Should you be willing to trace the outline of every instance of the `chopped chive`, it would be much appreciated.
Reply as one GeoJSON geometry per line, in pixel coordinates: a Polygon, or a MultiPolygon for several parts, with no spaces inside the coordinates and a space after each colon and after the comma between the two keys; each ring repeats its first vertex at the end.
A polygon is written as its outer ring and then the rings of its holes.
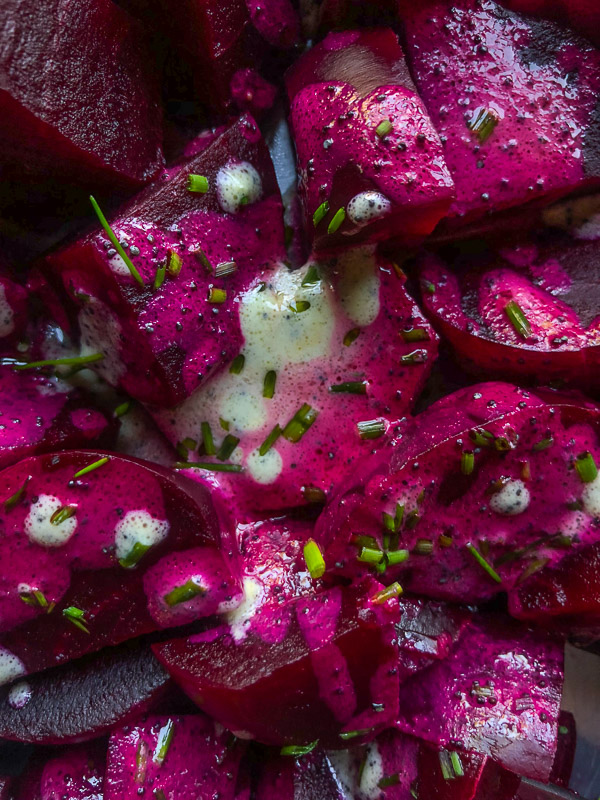
{"type": "Polygon", "coordinates": [[[315,286],[321,281],[321,277],[318,269],[315,264],[311,264],[306,273],[301,283],[301,287],[310,286],[315,286]]]}
{"type": "Polygon", "coordinates": [[[235,261],[229,261],[227,262],[221,262],[216,265],[215,270],[215,276],[219,278],[226,277],[236,272],[237,268],[237,265],[235,261]]]}
{"type": "Polygon", "coordinates": [[[89,199],[94,210],[105,232],[113,246],[126,265],[130,273],[139,285],[144,286],[144,282],[140,274],[134,265],[117,238],[101,210],[97,202],[93,196],[90,196],[89,199]]]}
{"type": "Polygon", "coordinates": [[[282,430],[278,423],[275,426],[260,446],[258,450],[260,456],[262,457],[266,455],[276,442],[282,434],[282,430]]]}
{"type": "Polygon", "coordinates": [[[380,419],[369,420],[359,421],[356,425],[358,432],[360,438],[364,440],[379,438],[385,434],[386,428],[386,424],[384,420],[380,419]]]}
{"type": "Polygon", "coordinates": [[[441,547],[447,548],[452,546],[453,542],[453,536],[446,534],[440,534],[438,541],[441,547]]]}
{"type": "Polygon", "coordinates": [[[439,761],[442,774],[444,780],[453,780],[455,777],[454,772],[448,751],[442,749],[439,753],[439,761]]]}
{"type": "Polygon", "coordinates": [[[416,527],[419,521],[420,517],[419,513],[417,509],[414,509],[407,515],[405,523],[405,527],[411,530],[416,527]]]}
{"type": "Polygon", "coordinates": [[[310,301],[300,300],[296,300],[295,305],[290,305],[289,308],[292,312],[297,313],[301,313],[307,311],[311,306],[310,301]]]}
{"type": "Polygon", "coordinates": [[[196,245],[192,247],[191,246],[190,251],[196,259],[206,271],[207,273],[212,274],[213,272],[212,264],[211,263],[204,251],[199,245],[196,245]]]}
{"type": "Polygon", "coordinates": [[[113,413],[116,418],[119,418],[123,416],[128,413],[131,408],[132,403],[130,399],[122,403],[116,407],[113,413]]]}
{"type": "Polygon", "coordinates": [[[63,616],[77,628],[88,634],[91,633],[87,627],[85,619],[85,613],[83,610],[73,606],[69,606],[62,611],[63,616]]]}
{"type": "Polygon", "coordinates": [[[181,445],[188,451],[192,451],[197,448],[198,444],[192,437],[186,437],[182,440],[181,445]]]}
{"type": "Polygon", "coordinates": [[[401,585],[396,581],[389,586],[373,595],[371,602],[378,604],[382,604],[391,599],[401,596],[403,592],[401,585]]]}
{"type": "Polygon", "coordinates": [[[308,570],[312,579],[315,580],[320,578],[324,575],[326,568],[326,564],[319,546],[315,540],[311,538],[305,543],[303,550],[304,559],[308,570]]]}
{"type": "Polygon", "coordinates": [[[514,448],[514,444],[511,444],[508,438],[503,436],[499,436],[494,439],[494,448],[500,452],[506,452],[514,448]]]}
{"type": "Polygon", "coordinates": [[[166,276],[167,267],[166,262],[163,264],[158,266],[153,283],[153,289],[158,290],[162,285],[164,281],[166,276]]]}
{"type": "Polygon", "coordinates": [[[462,474],[467,476],[472,474],[474,470],[475,458],[474,453],[470,451],[464,451],[461,456],[461,470],[462,474]]]}
{"type": "Polygon", "coordinates": [[[184,469],[195,468],[202,469],[207,471],[220,472],[239,473],[243,472],[243,466],[236,464],[204,462],[175,462],[175,469],[184,469]]]}
{"type": "Polygon", "coordinates": [[[344,346],[349,346],[357,339],[360,334],[360,328],[351,329],[344,337],[343,342],[344,346]]]}
{"type": "Polygon", "coordinates": [[[176,587],[164,596],[165,603],[170,607],[181,604],[198,596],[206,594],[206,588],[191,579],[184,584],[176,587]]]}
{"type": "Polygon", "coordinates": [[[389,134],[393,130],[393,125],[389,119],[384,119],[379,123],[375,129],[375,133],[379,138],[383,138],[389,134]]]}
{"type": "Polygon", "coordinates": [[[222,304],[226,302],[227,298],[227,290],[211,286],[209,290],[207,299],[209,303],[216,304],[222,304]]]}
{"type": "Polygon", "coordinates": [[[428,357],[427,351],[422,349],[417,349],[408,354],[403,355],[400,360],[402,364],[413,365],[422,364],[426,362],[428,357]]]}
{"type": "Polygon", "coordinates": [[[567,735],[569,732],[569,731],[568,727],[564,726],[559,726],[558,731],[559,734],[563,735],[567,735]]]}
{"type": "Polygon", "coordinates": [[[407,549],[401,549],[387,552],[386,557],[388,564],[392,566],[405,562],[409,558],[410,554],[407,549]]]}
{"type": "Polygon", "coordinates": [[[539,452],[549,448],[555,443],[552,437],[546,437],[533,445],[533,451],[539,452]]]}
{"type": "Polygon", "coordinates": [[[173,250],[169,250],[167,253],[167,258],[166,269],[170,276],[175,277],[181,272],[182,266],[183,264],[181,256],[173,250]]]}
{"type": "Polygon", "coordinates": [[[230,430],[230,422],[220,417],[219,419],[219,423],[221,428],[226,431],[230,430]]]}
{"type": "Polygon", "coordinates": [[[272,399],[274,395],[276,383],[277,375],[274,370],[269,370],[265,375],[263,383],[263,397],[268,399],[272,399]]]}
{"type": "Polygon", "coordinates": [[[33,606],[37,606],[43,608],[48,608],[49,604],[44,594],[39,590],[32,590],[28,592],[23,592],[19,594],[21,600],[28,605],[33,606]]]}
{"type": "Polygon", "coordinates": [[[358,547],[370,547],[376,549],[380,549],[377,541],[374,537],[362,534],[354,534],[351,538],[351,543],[358,547]]]}
{"type": "Polygon", "coordinates": [[[58,526],[76,514],[77,508],[76,506],[71,506],[67,505],[62,507],[58,509],[51,515],[50,519],[50,523],[53,525],[58,526]]]}
{"type": "Polygon", "coordinates": [[[307,754],[314,750],[318,743],[318,740],[316,740],[305,746],[299,745],[289,745],[282,747],[280,751],[280,755],[286,756],[299,757],[307,754]]]}
{"type": "Polygon", "coordinates": [[[492,579],[498,583],[502,583],[502,579],[500,576],[492,566],[477,549],[472,543],[467,543],[466,548],[473,556],[479,564],[488,574],[492,579]]]}
{"type": "Polygon", "coordinates": [[[373,729],[371,728],[365,729],[355,730],[344,732],[339,734],[340,738],[345,741],[369,734],[373,729]]]}
{"type": "Polygon", "coordinates": [[[283,429],[282,434],[284,438],[293,443],[297,443],[304,435],[312,425],[318,416],[318,411],[312,408],[309,404],[305,403],[301,407],[283,429]]]}
{"type": "Polygon", "coordinates": [[[436,291],[436,285],[432,282],[427,280],[423,280],[422,283],[422,287],[424,291],[428,294],[434,294],[436,291]]]}
{"type": "Polygon", "coordinates": [[[146,552],[150,549],[151,545],[146,545],[139,542],[135,542],[132,548],[126,556],[118,560],[119,565],[124,568],[131,568],[137,565],[146,552]]]}
{"type": "Polygon", "coordinates": [[[577,456],[575,463],[576,470],[582,482],[586,483],[590,483],[594,481],[598,475],[598,470],[594,459],[589,450],[577,456]]]}
{"type": "Polygon", "coordinates": [[[81,477],[101,467],[109,461],[110,457],[106,456],[92,463],[75,473],[73,476],[74,479],[81,477]]]}
{"type": "Polygon", "coordinates": [[[332,385],[329,387],[329,391],[333,393],[339,393],[356,394],[367,395],[367,381],[357,381],[351,382],[344,382],[332,385]]]}
{"type": "Polygon", "coordinates": [[[453,770],[456,777],[460,777],[464,776],[464,772],[461,759],[459,754],[455,751],[450,751],[450,759],[453,770]]]}
{"type": "Polygon", "coordinates": [[[525,314],[522,309],[516,301],[510,300],[506,305],[504,309],[509,320],[517,332],[522,338],[527,339],[531,334],[531,326],[525,314]]]}
{"type": "Polygon", "coordinates": [[[136,753],[136,768],[134,776],[134,782],[140,784],[145,783],[148,764],[149,749],[147,743],[142,739],[140,739],[136,753]]]}
{"type": "Polygon", "coordinates": [[[362,547],[358,556],[358,560],[364,563],[375,564],[381,563],[384,559],[384,553],[382,550],[365,547],[362,547]]]}
{"type": "Polygon", "coordinates": [[[220,461],[227,461],[234,451],[239,443],[240,439],[232,434],[227,434],[224,439],[216,455],[217,459],[220,461]]]}
{"type": "Polygon", "coordinates": [[[472,117],[467,123],[468,128],[476,135],[481,143],[485,143],[491,136],[498,122],[498,117],[490,110],[481,107],[476,109],[472,117]]]}
{"type": "Polygon", "coordinates": [[[26,364],[14,364],[14,370],[20,370],[38,368],[48,366],[84,366],[88,364],[98,362],[104,358],[104,353],[96,353],[86,356],[67,358],[49,359],[25,363],[26,364]]]}
{"type": "Polygon", "coordinates": [[[401,335],[404,341],[408,343],[423,341],[428,341],[430,338],[428,331],[424,328],[413,328],[409,330],[405,330],[401,331],[401,335]]]}
{"type": "Polygon", "coordinates": [[[240,374],[244,367],[245,361],[245,357],[243,354],[239,354],[239,355],[235,357],[230,366],[229,371],[232,374],[240,374]]]}
{"type": "Polygon", "coordinates": [[[469,438],[473,441],[476,446],[481,447],[490,447],[495,437],[492,433],[486,430],[473,430],[469,432],[469,438]]]}
{"type": "Polygon", "coordinates": [[[188,191],[202,194],[206,194],[209,189],[209,182],[206,176],[195,174],[189,174],[187,180],[187,187],[188,191]]]}
{"type": "Polygon", "coordinates": [[[156,747],[152,759],[154,763],[162,765],[165,760],[173,738],[174,732],[174,723],[172,719],[169,719],[160,729],[158,734],[156,747]]]}
{"type": "Polygon", "coordinates": [[[313,223],[314,227],[317,227],[327,214],[330,208],[328,200],[320,204],[313,214],[313,223]]]}
{"type": "Polygon", "coordinates": [[[400,778],[399,773],[394,773],[393,775],[387,776],[380,779],[377,785],[380,789],[384,789],[398,784],[400,782],[400,778]]]}
{"type": "Polygon", "coordinates": [[[328,234],[330,235],[336,232],[340,227],[344,221],[346,216],[346,212],[344,208],[340,208],[331,220],[328,226],[328,234]]]}
{"type": "Polygon", "coordinates": [[[326,493],[318,487],[310,485],[302,486],[301,490],[307,503],[312,504],[324,504],[327,498],[326,493]]]}
{"type": "Polygon", "coordinates": [[[405,508],[403,504],[396,503],[395,513],[393,515],[383,512],[382,516],[384,527],[392,533],[396,533],[400,530],[403,521],[405,508]]]}
{"type": "Polygon", "coordinates": [[[414,547],[414,552],[420,555],[430,555],[434,552],[434,547],[433,543],[430,539],[422,538],[418,539],[414,547]]]}
{"type": "Polygon", "coordinates": [[[5,512],[6,511],[9,511],[20,503],[24,496],[28,482],[31,480],[31,476],[28,476],[24,481],[20,488],[12,495],[3,502],[5,512]]]}
{"type": "Polygon", "coordinates": [[[201,422],[201,436],[205,454],[210,456],[216,454],[216,448],[214,442],[210,425],[208,421],[201,422]]]}

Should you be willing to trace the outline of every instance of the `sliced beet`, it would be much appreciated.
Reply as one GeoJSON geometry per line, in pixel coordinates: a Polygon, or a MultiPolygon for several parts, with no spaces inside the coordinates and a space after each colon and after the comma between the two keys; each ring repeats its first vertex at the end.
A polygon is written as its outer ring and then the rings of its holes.
{"type": "Polygon", "coordinates": [[[18,783],[17,800],[52,800],[56,798],[62,800],[102,800],[103,787],[106,764],[106,742],[93,742],[74,746],[49,756],[38,755],[36,766],[28,767],[28,775],[18,783]]]}
{"type": "Polygon", "coordinates": [[[510,12],[492,0],[461,0],[450,5],[442,0],[430,0],[420,3],[401,0],[400,11],[404,26],[407,55],[416,84],[444,144],[444,155],[456,186],[456,199],[450,210],[451,224],[462,224],[494,212],[528,203],[548,202],[575,189],[596,185],[600,176],[597,104],[600,82],[600,54],[586,40],[554,24],[510,12]]]}
{"type": "Polygon", "coordinates": [[[330,759],[322,750],[317,750],[298,758],[286,757],[270,758],[261,769],[255,796],[257,800],[344,800],[345,795],[330,759]]]}
{"type": "Polygon", "coordinates": [[[476,374],[544,384],[553,382],[576,386],[585,390],[597,390],[600,385],[600,296],[599,281],[593,277],[600,271],[600,242],[576,240],[566,236],[548,236],[547,232],[542,236],[528,238],[516,246],[497,251],[484,249],[475,256],[450,254],[452,269],[442,259],[431,253],[421,256],[420,277],[423,303],[437,328],[449,342],[463,366],[476,374]]]}
{"type": "Polygon", "coordinates": [[[437,337],[404,287],[405,275],[398,275],[390,262],[367,249],[357,249],[328,262],[310,262],[301,269],[290,272],[284,264],[274,273],[258,275],[238,307],[245,344],[238,359],[176,409],[157,412],[154,417],[173,444],[192,443],[184,461],[209,465],[200,475],[226,493],[232,506],[244,513],[295,507],[331,492],[336,483],[353,472],[357,464],[385,441],[387,430],[413,406],[437,355],[437,337]],[[212,455],[199,435],[207,422],[213,438],[212,455]],[[223,458],[230,460],[238,472],[221,473],[223,458]],[[235,448],[223,457],[219,449],[230,441],[235,448]],[[309,414],[299,428],[294,420],[299,412],[309,414]]]}
{"type": "Polygon", "coordinates": [[[70,664],[60,666],[0,689],[0,737],[7,739],[42,744],[60,744],[83,741],[101,736],[117,725],[125,724],[151,708],[169,687],[169,676],[156,660],[148,647],[137,644],[106,650],[70,664]]]}
{"type": "Polygon", "coordinates": [[[390,724],[395,714],[398,687],[397,650],[392,643],[397,604],[391,601],[379,604],[370,601],[381,585],[369,582],[366,586],[344,589],[337,587],[310,598],[300,598],[273,609],[270,619],[264,619],[263,631],[220,628],[206,633],[153,645],[154,652],[176,681],[197,704],[236,735],[274,745],[304,745],[318,739],[326,746],[340,747],[346,739],[369,735],[390,724]]]}
{"type": "Polygon", "coordinates": [[[195,800],[213,798],[224,800],[234,800],[237,775],[245,747],[210,719],[201,715],[150,716],[135,724],[113,731],[110,738],[107,768],[104,791],[104,800],[137,800],[146,790],[154,796],[176,797],[180,800],[195,800]]]}
{"type": "Polygon", "coordinates": [[[111,0],[83,2],[76,0],[41,0],[32,7],[23,0],[8,0],[3,6],[3,24],[0,33],[0,72],[2,88],[0,95],[0,115],[1,167],[3,176],[50,176],[89,187],[134,189],[154,178],[163,163],[161,147],[162,129],[158,91],[140,26],[111,0]]]}
{"type": "Polygon", "coordinates": [[[419,771],[418,788],[420,796],[435,800],[513,800],[521,782],[518,776],[502,768],[488,757],[477,754],[443,750],[436,750],[423,744],[419,747],[418,764],[419,771]]]}
{"type": "Polygon", "coordinates": [[[386,581],[398,579],[405,589],[429,596],[463,602],[482,600],[519,585],[539,569],[556,566],[569,555],[598,541],[598,483],[595,464],[600,462],[600,410],[580,397],[547,393],[545,399],[507,384],[491,383],[468,387],[440,400],[407,424],[390,444],[371,457],[339,491],[316,524],[315,536],[324,550],[326,562],[351,575],[365,567],[360,558],[365,542],[380,553],[386,581]]]}
{"type": "Polygon", "coordinates": [[[134,459],[96,451],[70,451],[27,459],[0,473],[0,495],[4,503],[0,519],[3,526],[2,628],[0,681],[4,682],[156,629],[157,623],[149,616],[143,584],[144,572],[166,553],[197,546],[219,551],[236,573],[234,536],[225,518],[220,518],[204,488],[163,468],[134,459]],[[96,467],[75,478],[75,474],[90,466],[96,467]]]}
{"type": "Polygon", "coordinates": [[[286,78],[291,105],[290,120],[297,153],[301,195],[307,232],[317,250],[326,250],[363,241],[377,241],[391,237],[418,240],[430,233],[447,210],[454,195],[453,183],[444,161],[441,142],[415,89],[395,34],[389,29],[330,34],[296,63],[286,78]]]}
{"type": "Polygon", "coordinates": [[[449,658],[437,662],[400,686],[400,713],[397,724],[400,730],[446,748],[471,751],[490,756],[503,767],[523,776],[544,781],[549,779],[556,750],[559,712],[563,678],[563,645],[561,641],[503,618],[478,616],[464,632],[460,642],[449,658]]]}
{"type": "Polygon", "coordinates": [[[94,233],[50,256],[46,267],[63,282],[77,308],[83,354],[103,354],[102,360],[93,364],[101,376],[134,397],[166,407],[178,403],[236,355],[243,341],[237,313],[239,294],[247,288],[258,269],[278,259],[284,253],[281,201],[270,157],[254,121],[246,115],[198,154],[172,170],[133,200],[111,224],[116,236],[123,242],[144,286],[137,282],[104,233],[94,233]],[[198,191],[188,190],[188,175],[198,175],[198,191]]]}

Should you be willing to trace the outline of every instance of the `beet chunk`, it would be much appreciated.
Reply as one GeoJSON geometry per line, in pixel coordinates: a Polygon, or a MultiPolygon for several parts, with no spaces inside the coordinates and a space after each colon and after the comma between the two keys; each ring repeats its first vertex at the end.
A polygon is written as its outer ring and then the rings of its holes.
{"type": "Polygon", "coordinates": [[[521,782],[518,776],[501,767],[491,759],[483,755],[445,750],[437,751],[422,744],[419,748],[418,762],[419,772],[418,785],[421,796],[434,800],[493,800],[513,800],[521,782]]]}
{"type": "Polygon", "coordinates": [[[150,71],[148,55],[140,26],[110,0],[83,2],[76,0],[40,0],[33,6],[24,0],[8,0],[3,5],[3,16],[0,28],[0,114],[1,170],[4,175],[53,177],[82,185],[131,190],[151,180],[162,165],[162,125],[157,85],[150,71]]]}

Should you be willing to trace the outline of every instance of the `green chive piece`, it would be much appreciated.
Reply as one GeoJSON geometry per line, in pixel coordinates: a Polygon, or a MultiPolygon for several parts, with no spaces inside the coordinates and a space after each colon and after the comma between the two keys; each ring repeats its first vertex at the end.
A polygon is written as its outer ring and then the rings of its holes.
{"type": "Polygon", "coordinates": [[[176,451],[181,458],[186,459],[188,458],[190,448],[186,447],[185,440],[176,443],[176,451]]]}
{"type": "Polygon", "coordinates": [[[172,719],[169,719],[161,729],[158,734],[156,747],[152,759],[154,763],[162,765],[165,760],[174,735],[174,723],[172,719]]]}
{"type": "Polygon", "coordinates": [[[418,510],[414,509],[407,515],[405,523],[405,527],[411,530],[416,527],[419,521],[420,517],[418,510]]]}
{"type": "Polygon", "coordinates": [[[20,503],[24,496],[28,482],[31,480],[31,476],[28,476],[23,483],[20,488],[3,503],[5,511],[9,511],[20,503]]]}
{"type": "Polygon", "coordinates": [[[448,751],[442,749],[439,753],[439,759],[441,771],[443,776],[444,780],[453,780],[455,777],[454,772],[448,751]]]}
{"type": "Polygon", "coordinates": [[[467,543],[466,548],[473,556],[479,564],[495,582],[499,583],[503,582],[500,576],[492,566],[472,543],[467,543]]]}
{"type": "Polygon", "coordinates": [[[23,592],[19,594],[21,600],[28,605],[33,606],[37,606],[43,608],[48,608],[49,604],[44,594],[39,590],[34,589],[28,592],[23,592]]]}
{"type": "Polygon", "coordinates": [[[356,534],[351,536],[351,543],[358,547],[370,547],[376,549],[380,549],[377,541],[374,537],[366,535],[360,534],[356,534]]]}
{"type": "Polygon", "coordinates": [[[92,463],[75,473],[73,476],[74,479],[81,477],[101,467],[109,461],[111,457],[104,457],[92,463]]]}
{"type": "Polygon", "coordinates": [[[282,434],[284,438],[293,443],[297,443],[304,435],[314,423],[318,415],[318,411],[312,408],[309,404],[305,403],[301,407],[283,429],[282,434]]]}
{"type": "Polygon", "coordinates": [[[400,550],[392,551],[387,552],[386,557],[388,564],[393,566],[404,562],[408,559],[410,555],[409,550],[405,549],[400,550]]]}
{"type": "Polygon", "coordinates": [[[397,533],[401,528],[404,516],[404,504],[396,503],[395,512],[393,516],[384,511],[382,515],[383,524],[386,529],[392,533],[397,533]]]}
{"type": "Polygon", "coordinates": [[[313,223],[314,227],[317,227],[327,214],[330,208],[328,200],[320,204],[313,214],[313,223]]]}
{"type": "Polygon", "coordinates": [[[476,446],[481,447],[490,447],[495,437],[490,431],[484,430],[473,430],[469,432],[469,438],[473,441],[476,446]]]}
{"type": "Polygon", "coordinates": [[[386,428],[386,424],[384,420],[380,419],[369,420],[359,421],[356,425],[358,432],[360,438],[364,440],[379,438],[385,434],[386,428]]]}
{"type": "Polygon", "coordinates": [[[188,191],[202,194],[206,194],[209,189],[209,182],[206,176],[195,174],[189,174],[187,180],[187,187],[188,191]]]}
{"type": "Polygon", "coordinates": [[[89,199],[101,225],[113,246],[126,265],[130,273],[139,285],[144,286],[144,282],[140,274],[134,265],[117,238],[101,210],[97,202],[93,196],[90,196],[89,199]]]}
{"type": "Polygon", "coordinates": [[[379,123],[375,129],[375,133],[379,138],[383,138],[389,134],[393,130],[393,125],[389,119],[384,119],[379,123]]]}
{"type": "Polygon", "coordinates": [[[144,555],[151,547],[151,545],[146,545],[136,541],[132,548],[126,556],[125,556],[117,561],[121,567],[129,569],[137,565],[144,555]]]}
{"type": "Polygon", "coordinates": [[[318,740],[316,740],[305,746],[299,745],[290,745],[282,747],[280,751],[280,755],[286,756],[299,757],[307,754],[314,750],[318,743],[318,740]]]}
{"type": "Polygon", "coordinates": [[[239,354],[239,355],[235,357],[230,366],[229,371],[232,374],[240,374],[244,367],[245,361],[245,357],[243,354],[239,354]]]}
{"type": "Polygon", "coordinates": [[[211,286],[209,290],[207,299],[209,303],[216,304],[222,304],[226,302],[227,298],[227,290],[211,286]]]}
{"type": "Polygon", "coordinates": [[[402,356],[400,360],[401,364],[413,365],[422,364],[426,362],[428,357],[427,351],[422,349],[416,349],[410,353],[402,356]]]}
{"type": "Polygon", "coordinates": [[[575,468],[582,482],[586,483],[590,483],[594,481],[598,475],[598,470],[594,459],[589,450],[577,456],[575,463],[575,468]]]}
{"type": "Polygon", "coordinates": [[[450,759],[453,770],[456,777],[464,777],[464,771],[461,759],[459,754],[455,751],[450,751],[450,759]]]}
{"type": "Polygon", "coordinates": [[[427,280],[423,280],[425,281],[422,281],[422,287],[424,291],[428,294],[434,294],[436,291],[436,285],[432,282],[427,280]]]}
{"type": "Polygon", "coordinates": [[[533,451],[539,452],[547,449],[553,445],[554,441],[552,437],[546,437],[533,445],[533,451]]]}
{"type": "Polygon", "coordinates": [[[315,540],[311,538],[305,543],[303,550],[304,559],[308,570],[312,579],[315,580],[320,578],[324,575],[326,568],[326,564],[319,546],[315,540]]]}
{"type": "Polygon", "coordinates": [[[239,443],[240,439],[231,434],[227,434],[224,439],[216,455],[217,459],[220,461],[226,461],[229,459],[239,443]]]}
{"type": "Polygon", "coordinates": [[[14,370],[22,370],[38,368],[48,366],[83,366],[100,361],[104,358],[104,353],[97,353],[86,356],[67,358],[49,359],[25,363],[26,364],[14,364],[14,370]]]}
{"type": "Polygon", "coordinates": [[[331,220],[328,226],[328,234],[330,235],[336,232],[340,227],[344,221],[346,216],[346,212],[344,208],[340,208],[331,220]]]}
{"type": "Polygon", "coordinates": [[[300,488],[307,503],[312,504],[324,504],[327,499],[326,493],[318,487],[310,485],[307,485],[300,488]]]}
{"type": "Polygon", "coordinates": [[[136,753],[136,768],[134,776],[134,782],[140,784],[144,784],[146,779],[148,763],[149,749],[147,743],[142,739],[140,739],[136,753]]]}
{"type": "Polygon", "coordinates": [[[206,594],[206,588],[191,579],[184,584],[175,588],[164,596],[165,603],[170,607],[181,604],[198,596],[206,594]]]}
{"type": "Polygon", "coordinates": [[[222,429],[226,431],[230,430],[230,422],[220,417],[219,419],[219,423],[222,429]]]}
{"type": "Polygon", "coordinates": [[[516,301],[510,300],[506,305],[504,309],[509,320],[517,332],[523,339],[527,339],[531,334],[531,326],[525,314],[522,309],[516,301]]]}
{"type": "Polygon", "coordinates": [[[381,563],[384,559],[384,553],[382,550],[365,547],[362,547],[358,556],[358,560],[364,563],[375,564],[381,563]]]}
{"type": "Polygon", "coordinates": [[[76,627],[89,635],[90,632],[86,624],[85,617],[85,613],[83,610],[73,606],[70,606],[62,610],[62,615],[76,627]]]}
{"type": "Polygon", "coordinates": [[[127,400],[122,403],[116,407],[113,413],[116,418],[119,418],[123,416],[128,413],[131,408],[132,404],[131,400],[127,400]]]}
{"type": "Polygon", "coordinates": [[[394,774],[383,778],[377,784],[379,788],[384,789],[396,785],[400,782],[400,777],[398,772],[394,774]]]}
{"type": "Polygon", "coordinates": [[[467,123],[468,128],[476,135],[481,143],[485,143],[490,137],[499,121],[497,116],[490,110],[481,107],[476,109],[472,117],[467,123]]]}
{"type": "Polygon", "coordinates": [[[216,454],[216,448],[214,442],[210,425],[208,421],[201,422],[201,435],[205,454],[210,456],[216,454]]]}
{"type": "Polygon", "coordinates": [[[318,269],[315,264],[311,264],[306,273],[301,283],[301,287],[311,286],[315,286],[321,281],[321,277],[318,269]]]}
{"type": "Polygon", "coordinates": [[[355,730],[344,732],[339,734],[340,738],[345,741],[369,734],[373,729],[371,728],[365,729],[355,730]]]}
{"type": "Polygon", "coordinates": [[[265,375],[263,385],[263,397],[268,399],[272,399],[274,395],[276,383],[277,376],[275,370],[269,370],[265,375]]]}
{"type": "Polygon", "coordinates": [[[77,508],[76,506],[67,506],[62,507],[58,509],[51,515],[50,519],[50,523],[53,525],[58,526],[76,514],[77,508]]]}
{"type": "Polygon", "coordinates": [[[260,446],[258,450],[260,456],[262,457],[266,455],[276,442],[282,434],[282,430],[278,423],[275,426],[260,446]]]}
{"type": "Polygon", "coordinates": [[[183,264],[181,256],[173,250],[169,250],[167,254],[167,260],[166,269],[170,276],[175,277],[181,272],[182,266],[183,264]]]}
{"type": "Polygon", "coordinates": [[[341,393],[367,395],[367,381],[353,381],[331,385],[328,390],[333,393],[341,393]]]}
{"type": "Polygon", "coordinates": [[[414,552],[420,555],[430,555],[434,552],[434,547],[433,542],[429,539],[422,538],[417,540],[414,548],[414,552]]]}
{"type": "Polygon", "coordinates": [[[405,342],[410,343],[429,340],[430,338],[428,331],[424,328],[413,328],[409,330],[405,330],[401,331],[401,336],[405,342]]]}
{"type": "Polygon", "coordinates": [[[181,444],[188,452],[197,449],[198,444],[192,437],[187,437],[182,440],[181,444]]]}
{"type": "Polygon", "coordinates": [[[394,582],[389,586],[378,592],[371,598],[371,602],[377,604],[383,604],[389,600],[400,596],[403,594],[403,590],[401,586],[398,582],[394,582]]]}
{"type": "Polygon", "coordinates": [[[296,300],[294,305],[289,306],[290,310],[295,313],[301,313],[307,311],[311,306],[310,301],[300,300],[296,300]]]}
{"type": "Polygon", "coordinates": [[[153,289],[158,290],[162,285],[164,281],[166,276],[167,267],[166,262],[163,264],[158,266],[153,283],[153,289]]]}
{"type": "Polygon", "coordinates": [[[570,732],[569,731],[568,727],[564,726],[559,726],[558,730],[559,734],[564,735],[568,734],[570,732]]]}
{"type": "Polygon", "coordinates": [[[461,470],[462,474],[467,476],[472,474],[474,470],[475,458],[474,453],[470,451],[464,451],[461,456],[461,470]]]}
{"type": "Polygon", "coordinates": [[[214,273],[216,277],[221,278],[226,277],[233,274],[237,271],[237,265],[235,261],[228,261],[226,262],[221,262],[216,265],[214,273]]]}
{"type": "Polygon", "coordinates": [[[176,462],[174,468],[178,470],[183,469],[195,468],[215,472],[240,473],[244,471],[243,467],[237,464],[204,462],[176,462]]]}
{"type": "Polygon", "coordinates": [[[350,346],[358,337],[360,333],[360,328],[351,329],[344,337],[343,344],[346,346],[350,346]]]}

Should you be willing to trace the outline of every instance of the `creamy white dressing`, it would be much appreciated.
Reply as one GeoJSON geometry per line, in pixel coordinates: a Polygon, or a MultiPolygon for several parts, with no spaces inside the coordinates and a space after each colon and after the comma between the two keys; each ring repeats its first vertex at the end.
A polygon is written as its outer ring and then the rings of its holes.
{"type": "Polygon", "coordinates": [[[31,506],[28,514],[24,521],[25,533],[32,542],[44,547],[59,547],[65,545],[74,534],[78,523],[75,515],[64,520],[59,524],[55,524],[50,520],[54,514],[64,507],[65,503],[55,496],[43,494],[31,506]]]}
{"type": "Polygon", "coordinates": [[[101,352],[105,358],[95,363],[94,368],[109,384],[116,385],[126,370],[125,366],[121,358],[122,336],[122,329],[117,316],[103,302],[92,297],[79,312],[78,319],[81,336],[81,355],[86,356],[101,352]]]}
{"type": "Polygon", "coordinates": [[[355,800],[355,790],[358,773],[355,762],[349,750],[332,750],[325,753],[333,769],[339,789],[340,789],[345,800],[355,800]]]}
{"type": "Polygon", "coordinates": [[[26,670],[22,661],[14,654],[5,648],[0,646],[0,685],[6,684],[25,674],[26,670]]]}
{"type": "Polygon", "coordinates": [[[115,528],[115,541],[116,549],[115,554],[118,560],[126,557],[137,543],[149,547],[156,545],[165,539],[168,534],[170,526],[168,521],[156,519],[143,509],[128,511],[115,528]]]}
{"type": "Polygon", "coordinates": [[[281,457],[275,448],[271,448],[265,455],[261,456],[258,450],[252,451],[246,461],[246,467],[256,482],[263,484],[269,484],[275,481],[282,471],[283,467],[283,462],[281,457]]]}
{"type": "Polygon", "coordinates": [[[360,796],[366,800],[374,800],[380,796],[381,790],[378,784],[384,776],[383,760],[376,742],[372,742],[367,747],[364,764],[358,788],[360,796]]]}
{"type": "Polygon", "coordinates": [[[340,279],[338,286],[339,294],[343,309],[350,319],[358,326],[364,327],[373,323],[379,314],[380,310],[380,282],[376,262],[372,248],[358,248],[341,255],[338,264],[340,279]]]}
{"type": "Polygon", "coordinates": [[[7,298],[4,284],[0,283],[0,338],[6,337],[14,331],[14,312],[7,298]]]}
{"type": "Polygon", "coordinates": [[[391,211],[391,201],[384,195],[376,191],[365,191],[354,196],[348,203],[346,209],[348,217],[352,223],[358,227],[363,227],[371,222],[384,216],[391,211]]]}
{"type": "Polygon", "coordinates": [[[8,703],[12,708],[17,710],[22,708],[28,703],[32,696],[33,692],[31,685],[24,680],[13,685],[10,689],[7,697],[8,703]]]}
{"type": "Polygon", "coordinates": [[[587,513],[593,516],[600,516],[600,473],[592,482],[585,484],[581,498],[584,509],[587,513]]]}
{"type": "Polygon", "coordinates": [[[236,213],[244,206],[256,202],[262,195],[262,182],[259,174],[252,164],[245,162],[232,162],[221,168],[217,174],[216,179],[217,198],[220,206],[226,213],[236,213]]]}
{"type": "Polygon", "coordinates": [[[230,632],[233,638],[236,642],[242,640],[246,637],[248,626],[263,602],[265,591],[264,585],[255,578],[246,576],[243,580],[243,599],[236,609],[227,613],[226,618],[227,622],[230,627],[230,632]]]}
{"type": "Polygon", "coordinates": [[[523,513],[528,507],[530,502],[530,492],[522,481],[518,479],[506,482],[500,490],[492,495],[489,505],[492,510],[500,515],[513,516],[523,513]]]}

